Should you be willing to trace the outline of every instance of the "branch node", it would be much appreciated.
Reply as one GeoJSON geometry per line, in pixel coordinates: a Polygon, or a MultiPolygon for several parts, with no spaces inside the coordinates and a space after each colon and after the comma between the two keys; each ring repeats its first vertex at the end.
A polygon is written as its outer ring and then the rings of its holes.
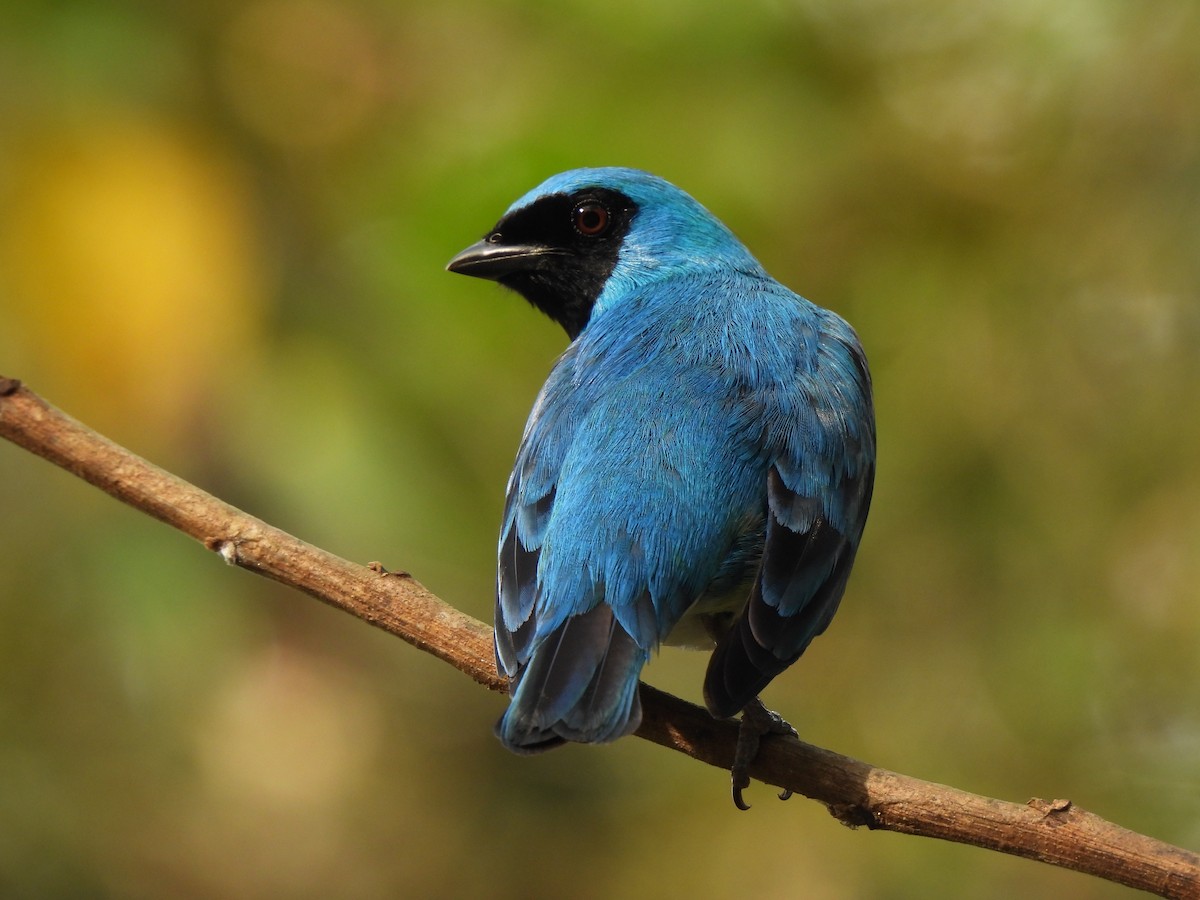
{"type": "Polygon", "coordinates": [[[1070,799],[1056,799],[1049,801],[1038,798],[1032,798],[1026,802],[1028,806],[1042,814],[1044,818],[1060,822],[1065,820],[1073,805],[1070,799]]]}
{"type": "Polygon", "coordinates": [[[365,566],[371,571],[385,577],[397,577],[411,579],[412,577],[410,573],[404,570],[390,571],[380,561],[370,561],[365,566]]]}
{"type": "Polygon", "coordinates": [[[235,540],[220,538],[206,538],[203,543],[206,548],[218,554],[228,565],[237,566],[240,562],[237,543],[235,540]]]}
{"type": "Polygon", "coordinates": [[[881,825],[868,807],[855,803],[847,803],[845,804],[827,804],[827,808],[831,815],[844,825],[852,829],[863,827],[873,830],[881,825]]]}

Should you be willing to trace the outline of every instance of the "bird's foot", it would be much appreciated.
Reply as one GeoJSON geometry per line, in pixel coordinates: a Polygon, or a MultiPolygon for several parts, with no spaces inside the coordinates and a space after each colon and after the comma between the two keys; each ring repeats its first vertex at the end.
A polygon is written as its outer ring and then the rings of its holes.
{"type": "MultiPolygon", "coordinates": [[[[739,810],[748,810],[751,806],[743,801],[742,792],[750,783],[748,768],[757,756],[762,738],[771,735],[784,735],[797,736],[797,731],[778,714],[766,708],[756,697],[742,712],[734,760],[731,769],[732,791],[733,801],[739,810]]],[[[787,800],[792,792],[786,790],[779,795],[780,800],[787,800]]]]}

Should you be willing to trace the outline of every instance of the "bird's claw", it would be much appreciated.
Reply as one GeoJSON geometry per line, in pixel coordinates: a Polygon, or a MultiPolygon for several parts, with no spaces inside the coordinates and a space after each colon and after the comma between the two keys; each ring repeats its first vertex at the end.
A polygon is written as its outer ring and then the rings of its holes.
{"type": "MultiPolygon", "coordinates": [[[[744,730],[740,729],[738,742],[734,762],[731,768],[731,788],[733,804],[740,810],[745,811],[750,809],[750,805],[744,801],[742,791],[750,785],[750,780],[747,770],[748,762],[740,758],[743,756],[743,747],[747,745],[750,741],[743,741],[742,737],[744,730]]],[[[750,759],[757,753],[758,737],[753,740],[755,750],[750,759]]]]}
{"type": "MultiPolygon", "coordinates": [[[[759,699],[755,699],[743,709],[733,763],[731,769],[732,798],[737,809],[745,811],[751,806],[743,800],[743,791],[750,785],[749,767],[756,757],[763,737],[771,735],[784,735],[797,736],[797,731],[778,714],[766,708],[759,699]]],[[[778,795],[781,800],[787,800],[792,793],[789,789],[778,795]]]]}

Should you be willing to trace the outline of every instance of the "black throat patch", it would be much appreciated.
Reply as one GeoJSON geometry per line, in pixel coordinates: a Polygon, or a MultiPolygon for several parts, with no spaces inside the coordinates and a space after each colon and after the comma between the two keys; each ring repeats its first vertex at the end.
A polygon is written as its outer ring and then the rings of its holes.
{"type": "Polygon", "coordinates": [[[543,197],[501,219],[488,235],[487,242],[504,246],[538,246],[554,251],[530,257],[528,264],[515,268],[498,279],[499,283],[521,294],[533,305],[562,326],[573,341],[588,323],[596,300],[616,265],[621,246],[638,209],[636,204],[621,192],[600,188],[589,188],[570,194],[560,193],[543,197]],[[595,233],[587,233],[596,223],[597,203],[607,218],[605,227],[595,233]]]}

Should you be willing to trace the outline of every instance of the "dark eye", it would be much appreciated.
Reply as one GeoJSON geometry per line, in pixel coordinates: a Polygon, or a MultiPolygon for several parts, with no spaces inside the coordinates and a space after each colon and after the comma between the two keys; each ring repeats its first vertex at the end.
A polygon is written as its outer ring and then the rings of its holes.
{"type": "Polygon", "coordinates": [[[608,229],[610,216],[606,207],[597,201],[585,201],[576,206],[573,212],[573,225],[580,234],[589,237],[599,236],[608,229]]]}

